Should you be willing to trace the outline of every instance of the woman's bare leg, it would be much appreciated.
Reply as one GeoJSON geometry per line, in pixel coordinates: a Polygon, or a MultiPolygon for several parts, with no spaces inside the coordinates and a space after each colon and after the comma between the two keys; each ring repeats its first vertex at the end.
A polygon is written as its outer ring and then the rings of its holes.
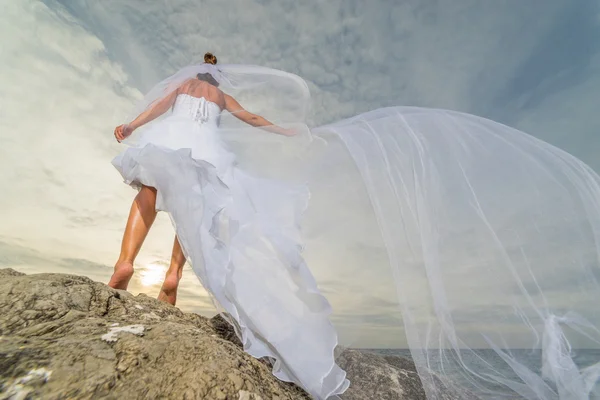
{"type": "Polygon", "coordinates": [[[133,266],[134,261],[155,219],[157,213],[155,209],[156,201],[156,189],[144,185],[133,201],[122,242],[120,256],[114,268],[114,272],[108,284],[111,288],[126,290],[134,271],[133,266]]]}
{"type": "Polygon", "coordinates": [[[177,237],[175,237],[170,266],[166,273],[164,281],[157,299],[166,302],[175,305],[177,296],[177,292],[179,281],[181,280],[183,268],[185,264],[186,260],[177,237]]]}

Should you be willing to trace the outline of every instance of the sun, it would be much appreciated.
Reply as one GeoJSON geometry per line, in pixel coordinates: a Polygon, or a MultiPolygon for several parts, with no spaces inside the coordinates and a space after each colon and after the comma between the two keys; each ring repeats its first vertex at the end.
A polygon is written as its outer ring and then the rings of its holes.
{"type": "Polygon", "coordinates": [[[167,270],[167,266],[159,262],[153,262],[141,267],[140,268],[140,281],[143,287],[147,287],[154,286],[162,283],[164,277],[167,270]]]}

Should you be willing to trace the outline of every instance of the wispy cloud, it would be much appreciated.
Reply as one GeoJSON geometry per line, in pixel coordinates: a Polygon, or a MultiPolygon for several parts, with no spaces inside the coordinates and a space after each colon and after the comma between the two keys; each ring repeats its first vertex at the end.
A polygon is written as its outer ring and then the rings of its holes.
{"type": "MultiPolygon", "coordinates": [[[[19,245],[21,267],[38,264],[40,270],[64,269],[89,275],[106,281],[116,255],[133,192],[121,183],[109,160],[121,149],[111,136],[112,127],[121,122],[136,98],[158,80],[182,66],[199,60],[206,50],[214,51],[222,62],[262,64],[296,73],[308,80],[314,104],[313,124],[326,123],[379,107],[393,105],[415,105],[453,109],[483,115],[523,129],[565,149],[598,169],[600,115],[596,109],[600,84],[599,6],[593,1],[557,2],[483,2],[468,0],[458,2],[366,0],[316,2],[240,0],[226,2],[179,0],[159,1],[25,0],[4,5],[0,26],[0,140],[0,184],[6,194],[0,197],[2,214],[0,255],[12,254],[19,245]],[[42,266],[44,258],[57,265],[42,266]]],[[[398,338],[393,327],[384,335],[382,314],[367,312],[372,307],[388,310],[381,302],[395,300],[394,286],[382,283],[386,255],[372,214],[352,215],[353,210],[368,210],[369,199],[347,187],[328,199],[313,198],[315,207],[355,201],[324,218],[307,215],[307,259],[340,315],[363,315],[370,339],[379,328],[379,342],[398,338]],[[350,247],[326,241],[341,230],[357,245],[350,247]],[[354,272],[357,284],[341,286],[337,273],[354,272]],[[373,297],[363,296],[359,291],[368,282],[373,285],[373,297]]],[[[161,215],[140,257],[140,265],[168,259],[173,232],[167,217],[161,215]]],[[[203,293],[197,302],[183,304],[188,309],[209,310],[209,302],[188,269],[184,283],[189,293],[203,293]]],[[[414,274],[412,291],[420,290],[423,277],[414,274]]]]}

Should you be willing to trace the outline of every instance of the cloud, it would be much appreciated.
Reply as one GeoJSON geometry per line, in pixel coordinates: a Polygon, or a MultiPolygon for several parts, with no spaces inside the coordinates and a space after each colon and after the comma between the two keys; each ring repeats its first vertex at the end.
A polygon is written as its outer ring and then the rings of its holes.
{"type": "MultiPolygon", "coordinates": [[[[112,139],[112,128],[122,121],[136,99],[155,82],[184,65],[200,60],[206,50],[214,51],[222,62],[262,64],[300,74],[308,81],[313,98],[313,124],[326,123],[383,106],[414,105],[455,109],[475,113],[514,125],[570,151],[600,170],[597,158],[600,142],[595,138],[600,122],[595,106],[600,88],[599,50],[597,42],[588,39],[598,33],[598,14],[591,2],[560,3],[537,0],[523,3],[439,2],[340,1],[316,2],[241,0],[223,2],[116,0],[40,1],[26,0],[5,5],[0,27],[3,62],[0,66],[0,169],[0,184],[8,194],[0,197],[2,216],[0,235],[5,243],[0,254],[10,254],[19,245],[21,268],[34,264],[42,270],[67,268],[74,273],[92,274],[105,281],[116,256],[133,191],[121,183],[109,160],[121,149],[112,139]]],[[[305,228],[307,246],[306,259],[340,316],[337,321],[343,325],[353,318],[365,324],[359,340],[398,344],[398,317],[389,303],[395,304],[398,295],[386,265],[388,257],[367,195],[354,185],[358,178],[354,169],[343,186],[333,172],[345,174],[348,160],[333,160],[322,184],[340,188],[329,196],[314,197],[305,228]],[[312,211],[322,207],[332,211],[327,217],[312,211]]],[[[169,259],[173,230],[167,217],[160,215],[139,259],[140,268],[169,259]]],[[[190,270],[186,269],[182,292],[184,309],[208,312],[211,304],[190,270]]],[[[402,297],[424,299],[428,284],[416,260],[404,253],[408,267],[402,297]]],[[[431,304],[425,302],[409,307],[420,323],[432,314],[431,304]]],[[[476,257],[455,271],[455,284],[482,260],[476,257]]],[[[464,255],[452,252],[447,255],[455,260],[464,255]]]]}
{"type": "MultiPolygon", "coordinates": [[[[18,246],[36,253],[35,259],[25,257],[26,252],[10,259],[10,265],[20,270],[30,271],[58,271],[85,274],[101,281],[107,281],[112,268],[92,268],[87,263],[111,267],[118,254],[122,232],[134,191],[122,184],[119,175],[109,163],[121,148],[112,137],[112,128],[120,122],[140,93],[127,84],[128,78],[119,63],[111,61],[102,42],[85,30],[73,16],[60,7],[52,9],[38,1],[25,1],[6,5],[2,26],[5,31],[2,48],[7,60],[0,67],[0,134],[2,138],[0,185],[5,188],[5,195],[0,197],[2,216],[0,235],[8,246],[18,246]],[[66,263],[64,259],[73,259],[77,262],[66,263]]],[[[162,214],[146,242],[144,252],[139,261],[142,267],[154,261],[167,258],[171,247],[173,232],[169,219],[162,214]]],[[[183,304],[188,310],[206,307],[207,297],[191,270],[187,270],[183,291],[198,293],[194,305],[183,304]]],[[[133,290],[142,291],[142,287],[134,284],[133,290]]],[[[4,247],[1,254],[12,253],[4,247]]]]}
{"type": "Polygon", "coordinates": [[[1,233],[33,242],[46,238],[55,244],[47,243],[46,249],[71,247],[71,252],[83,240],[88,239],[88,245],[103,235],[92,232],[89,221],[97,219],[118,221],[113,212],[102,206],[113,202],[118,191],[107,191],[112,185],[102,185],[115,179],[106,162],[116,147],[106,140],[107,129],[118,117],[115,113],[115,107],[127,107],[131,101],[114,93],[113,87],[124,79],[122,70],[102,56],[102,43],[81,29],[68,15],[53,12],[40,3],[31,1],[7,5],[2,28],[17,33],[3,43],[3,51],[8,57],[0,68],[3,83],[0,89],[1,127],[3,140],[1,185],[8,189],[9,196],[3,196],[0,202],[4,214],[1,233]]]}

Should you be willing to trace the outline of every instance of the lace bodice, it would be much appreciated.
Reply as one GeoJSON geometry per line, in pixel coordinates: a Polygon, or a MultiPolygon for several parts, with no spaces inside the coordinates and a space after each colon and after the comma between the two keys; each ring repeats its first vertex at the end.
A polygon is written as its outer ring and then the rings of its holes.
{"type": "Polygon", "coordinates": [[[190,118],[200,124],[209,124],[218,125],[220,119],[221,109],[217,104],[202,97],[194,97],[187,94],[179,94],[174,104],[172,112],[174,116],[178,116],[190,118]]]}

